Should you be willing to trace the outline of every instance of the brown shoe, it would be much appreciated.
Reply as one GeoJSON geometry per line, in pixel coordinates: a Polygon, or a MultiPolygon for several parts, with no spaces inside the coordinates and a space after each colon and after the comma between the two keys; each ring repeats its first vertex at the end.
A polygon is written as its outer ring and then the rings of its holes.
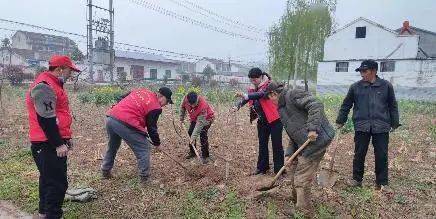
{"type": "Polygon", "coordinates": [[[374,188],[377,192],[378,191],[385,193],[392,194],[394,193],[392,189],[387,185],[378,185],[376,184],[374,188]]]}
{"type": "Polygon", "coordinates": [[[112,178],[112,175],[110,170],[102,170],[102,178],[104,179],[108,179],[112,178]]]}

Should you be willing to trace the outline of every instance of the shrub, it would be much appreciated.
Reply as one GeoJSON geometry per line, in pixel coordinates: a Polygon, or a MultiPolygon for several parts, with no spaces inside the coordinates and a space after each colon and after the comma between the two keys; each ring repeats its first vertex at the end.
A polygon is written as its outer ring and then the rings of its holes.
{"type": "Polygon", "coordinates": [[[3,72],[2,72],[9,81],[10,81],[11,85],[12,85],[16,86],[21,84],[22,83],[24,79],[24,75],[23,71],[20,67],[16,66],[6,66],[3,70],[3,72]]]}

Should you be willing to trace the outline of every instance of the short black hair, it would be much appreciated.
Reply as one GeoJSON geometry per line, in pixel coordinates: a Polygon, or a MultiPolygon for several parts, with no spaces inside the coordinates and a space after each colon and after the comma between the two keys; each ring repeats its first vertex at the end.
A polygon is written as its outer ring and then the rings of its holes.
{"type": "Polygon", "coordinates": [[[249,77],[250,78],[258,78],[262,76],[263,75],[264,75],[263,71],[259,68],[255,67],[257,68],[253,68],[249,70],[248,78],[249,77]]]}
{"type": "Polygon", "coordinates": [[[190,104],[194,104],[196,103],[198,98],[198,94],[194,91],[192,91],[187,94],[187,99],[189,103],[190,104]]]}
{"type": "Polygon", "coordinates": [[[53,71],[58,67],[56,66],[49,66],[49,69],[48,70],[52,72],[53,71]]]}

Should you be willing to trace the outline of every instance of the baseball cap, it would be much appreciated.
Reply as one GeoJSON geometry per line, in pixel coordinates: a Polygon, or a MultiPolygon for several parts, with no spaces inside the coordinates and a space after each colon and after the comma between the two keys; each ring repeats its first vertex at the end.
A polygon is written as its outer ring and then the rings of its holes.
{"type": "Polygon", "coordinates": [[[170,88],[166,87],[162,87],[159,89],[159,93],[165,97],[166,97],[167,100],[169,104],[173,104],[173,102],[171,98],[172,94],[172,90],[171,92],[170,88]]]}
{"type": "Polygon", "coordinates": [[[373,69],[378,70],[378,63],[376,61],[369,59],[370,60],[366,60],[362,61],[362,62],[359,68],[356,68],[355,71],[358,72],[363,71],[369,69],[373,69]]]}
{"type": "Polygon", "coordinates": [[[49,66],[54,67],[59,67],[63,66],[68,67],[74,71],[79,72],[81,72],[72,61],[70,57],[66,56],[59,55],[55,55],[51,57],[49,61],[49,66]]]}

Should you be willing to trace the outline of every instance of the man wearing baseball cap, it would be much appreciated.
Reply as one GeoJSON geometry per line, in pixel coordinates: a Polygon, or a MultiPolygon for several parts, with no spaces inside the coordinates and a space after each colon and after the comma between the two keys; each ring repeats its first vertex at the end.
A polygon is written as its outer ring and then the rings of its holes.
{"type": "Polygon", "coordinates": [[[378,63],[373,60],[364,60],[356,71],[361,73],[360,74],[363,79],[351,85],[347,94],[343,102],[336,120],[337,126],[340,128],[346,123],[350,109],[353,108],[353,119],[355,134],[354,140],[355,144],[355,149],[353,163],[353,177],[349,184],[352,186],[361,186],[364,173],[364,166],[365,158],[371,138],[374,149],[375,159],[375,174],[376,176],[375,189],[389,191],[387,187],[388,183],[388,153],[389,131],[393,131],[400,126],[399,121],[399,113],[393,87],[391,83],[378,77],[377,75],[378,63]]]}
{"type": "Polygon", "coordinates": [[[160,151],[160,138],[158,132],[157,122],[162,111],[162,107],[168,104],[174,104],[171,98],[172,92],[168,87],[161,87],[157,93],[144,88],[135,89],[120,98],[119,102],[110,109],[107,113],[106,127],[109,139],[107,151],[103,160],[101,168],[103,178],[111,178],[111,171],[113,167],[116,154],[121,144],[121,140],[125,141],[133,151],[137,159],[139,172],[140,182],[145,183],[148,181],[150,173],[150,144],[148,138],[150,138],[153,145],[160,151]]]}
{"type": "Polygon", "coordinates": [[[43,218],[62,218],[62,206],[66,190],[68,186],[67,177],[67,156],[71,146],[71,142],[72,134],[71,130],[72,118],[69,107],[68,97],[63,85],[71,76],[72,71],[80,71],[74,64],[69,57],[54,55],[49,62],[49,70],[40,74],[31,85],[29,90],[26,95],[26,103],[29,119],[29,136],[31,143],[31,149],[34,160],[40,173],[39,182],[39,216],[43,218]]]}

